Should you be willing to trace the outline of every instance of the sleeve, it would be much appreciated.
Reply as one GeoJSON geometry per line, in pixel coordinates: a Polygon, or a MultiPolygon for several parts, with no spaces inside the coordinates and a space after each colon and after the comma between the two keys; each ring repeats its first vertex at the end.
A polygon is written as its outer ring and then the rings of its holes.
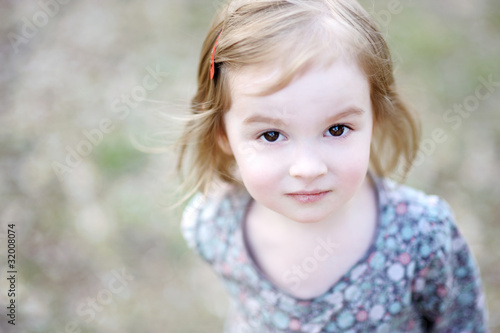
{"type": "Polygon", "coordinates": [[[189,248],[197,253],[201,255],[198,245],[197,236],[197,232],[200,212],[203,205],[204,199],[202,194],[198,193],[190,200],[183,213],[181,223],[181,232],[189,248]]]}
{"type": "Polygon", "coordinates": [[[440,200],[436,206],[436,218],[428,218],[432,232],[425,242],[430,244],[420,245],[433,249],[425,265],[418,268],[413,287],[414,293],[413,297],[422,319],[423,325],[427,332],[488,332],[487,321],[487,311],[478,267],[470,250],[456,226],[451,212],[447,204],[440,200]]]}
{"type": "Polygon", "coordinates": [[[230,206],[229,201],[224,192],[221,192],[216,195],[206,196],[201,193],[196,194],[185,208],[181,223],[181,232],[189,248],[199,255],[203,260],[212,265],[217,265],[223,260],[227,247],[226,238],[228,222],[235,218],[226,212],[230,206]]]}

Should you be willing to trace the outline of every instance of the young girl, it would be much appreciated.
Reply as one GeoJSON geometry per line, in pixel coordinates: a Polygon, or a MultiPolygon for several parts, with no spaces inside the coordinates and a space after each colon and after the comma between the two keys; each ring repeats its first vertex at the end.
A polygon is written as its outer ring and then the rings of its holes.
{"type": "Polygon", "coordinates": [[[181,227],[186,241],[221,277],[232,299],[232,308],[226,323],[227,332],[487,332],[486,314],[478,269],[471,253],[456,226],[449,206],[441,199],[398,184],[386,177],[395,172],[404,176],[418,150],[419,128],[396,91],[390,55],[385,41],[366,12],[353,0],[239,0],[229,2],[214,21],[203,46],[198,76],[198,89],[192,104],[193,114],[181,138],[180,170],[186,165],[187,153],[191,153],[186,185],[188,197],[198,191],[185,210],[181,227]]]}

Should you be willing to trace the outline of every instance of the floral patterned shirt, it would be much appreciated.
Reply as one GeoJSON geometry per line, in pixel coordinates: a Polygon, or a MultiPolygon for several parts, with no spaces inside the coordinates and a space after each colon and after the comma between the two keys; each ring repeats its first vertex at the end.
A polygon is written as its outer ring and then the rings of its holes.
{"type": "Polygon", "coordinates": [[[308,300],[299,300],[274,285],[258,267],[249,250],[242,226],[251,198],[244,188],[230,186],[206,197],[199,194],[192,199],[184,212],[181,228],[188,245],[210,264],[223,281],[231,297],[232,307],[226,322],[225,332],[231,333],[302,332],[472,332],[488,332],[484,297],[477,265],[464,239],[456,227],[450,208],[443,200],[389,180],[371,177],[375,180],[377,191],[379,216],[373,241],[365,255],[322,295],[308,300]]]}

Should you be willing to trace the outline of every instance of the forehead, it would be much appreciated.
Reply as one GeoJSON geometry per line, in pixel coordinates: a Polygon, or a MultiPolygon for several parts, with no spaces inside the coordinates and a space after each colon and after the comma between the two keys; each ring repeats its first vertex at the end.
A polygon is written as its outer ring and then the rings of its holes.
{"type": "Polygon", "coordinates": [[[282,105],[296,106],[306,108],[311,105],[334,104],[343,104],[356,102],[366,108],[366,104],[370,103],[369,84],[365,74],[354,59],[341,57],[327,65],[319,66],[307,66],[296,73],[286,85],[278,90],[269,88],[277,86],[283,74],[274,64],[258,65],[250,65],[233,72],[230,76],[231,97],[232,103],[231,109],[239,109],[253,106],[278,107],[282,105]]]}

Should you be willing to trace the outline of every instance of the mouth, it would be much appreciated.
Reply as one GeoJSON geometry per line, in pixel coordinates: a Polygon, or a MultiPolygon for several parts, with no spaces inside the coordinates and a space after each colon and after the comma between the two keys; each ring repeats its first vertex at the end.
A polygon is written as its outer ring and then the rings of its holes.
{"type": "Polygon", "coordinates": [[[314,191],[304,191],[289,193],[285,194],[289,197],[301,203],[310,203],[319,201],[331,192],[330,190],[326,191],[316,190],[314,191]]]}

